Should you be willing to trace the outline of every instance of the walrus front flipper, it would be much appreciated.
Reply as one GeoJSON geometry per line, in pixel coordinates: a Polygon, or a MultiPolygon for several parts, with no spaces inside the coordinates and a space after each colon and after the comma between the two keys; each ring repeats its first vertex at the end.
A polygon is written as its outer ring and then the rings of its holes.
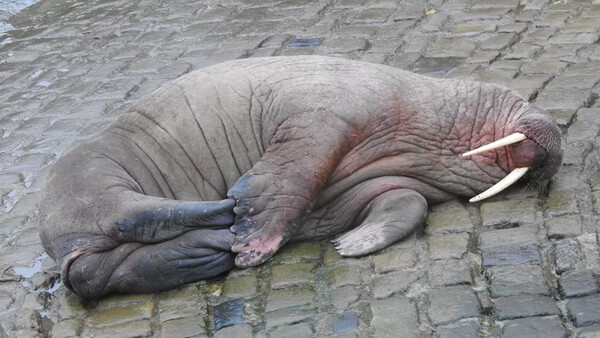
{"type": "Polygon", "coordinates": [[[332,240],[341,256],[362,256],[384,248],[409,235],[414,229],[424,221],[427,211],[427,203],[424,197],[416,191],[407,189],[397,189],[384,193],[373,199],[363,212],[367,214],[360,226],[332,240]]]}
{"type": "Polygon", "coordinates": [[[350,141],[344,138],[349,128],[347,123],[333,114],[322,111],[313,111],[293,116],[281,123],[261,159],[229,189],[227,195],[236,200],[237,204],[235,209],[236,219],[232,230],[236,235],[236,241],[232,248],[232,252],[237,252],[236,266],[241,267],[255,266],[264,262],[292,237],[312,206],[314,198],[346,151],[352,145],[350,141]]]}

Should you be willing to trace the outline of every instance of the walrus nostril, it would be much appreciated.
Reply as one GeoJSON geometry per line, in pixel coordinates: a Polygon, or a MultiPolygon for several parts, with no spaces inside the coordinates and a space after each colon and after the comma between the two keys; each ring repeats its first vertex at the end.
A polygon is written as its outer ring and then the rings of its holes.
{"type": "Polygon", "coordinates": [[[515,145],[514,146],[514,159],[516,167],[529,167],[533,169],[536,169],[544,165],[548,156],[548,152],[541,146],[532,140],[527,140],[515,145]]]}

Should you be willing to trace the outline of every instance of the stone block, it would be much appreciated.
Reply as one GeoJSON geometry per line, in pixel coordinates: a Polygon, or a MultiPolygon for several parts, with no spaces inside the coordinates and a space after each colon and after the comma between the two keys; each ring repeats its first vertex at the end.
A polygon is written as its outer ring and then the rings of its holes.
{"type": "Polygon", "coordinates": [[[375,272],[379,274],[404,268],[411,267],[415,265],[417,260],[417,256],[415,252],[411,250],[395,250],[373,255],[373,265],[375,272]]]}
{"type": "Polygon", "coordinates": [[[477,63],[490,64],[500,56],[500,52],[498,51],[490,51],[476,50],[473,55],[472,55],[464,62],[469,63],[477,63]]]}
{"type": "Polygon", "coordinates": [[[538,200],[529,199],[527,200],[512,200],[492,202],[487,202],[482,204],[480,210],[483,226],[492,227],[502,226],[504,224],[530,224],[536,222],[538,218],[537,219],[538,200]]]}
{"type": "Polygon", "coordinates": [[[372,285],[373,297],[379,299],[388,297],[393,294],[400,293],[405,293],[409,290],[410,286],[418,280],[418,276],[414,272],[402,271],[395,271],[380,276],[374,279],[372,285]]]}
{"type": "Polygon", "coordinates": [[[350,286],[345,286],[341,287],[332,289],[331,296],[332,303],[335,308],[340,309],[347,309],[355,302],[359,299],[359,293],[354,287],[350,286]]]}
{"type": "Polygon", "coordinates": [[[231,277],[227,278],[223,284],[223,296],[228,298],[247,297],[247,298],[255,296],[257,292],[257,278],[254,276],[242,276],[238,277],[231,277]]]}
{"type": "Polygon", "coordinates": [[[444,14],[435,12],[431,12],[431,10],[426,13],[431,13],[433,14],[427,14],[427,16],[420,25],[420,31],[427,33],[431,33],[433,34],[438,32],[443,29],[444,25],[449,21],[449,16],[444,14]]]}
{"type": "Polygon", "coordinates": [[[495,266],[486,270],[486,274],[490,282],[489,290],[492,297],[497,297],[512,296],[522,294],[533,294],[550,295],[550,291],[543,275],[541,267],[537,265],[512,265],[508,266],[495,266]]]}
{"type": "Polygon", "coordinates": [[[354,23],[364,23],[371,24],[378,23],[380,24],[386,22],[388,19],[396,10],[395,8],[365,8],[350,17],[349,22],[354,23]]]}
{"type": "Polygon", "coordinates": [[[321,255],[322,251],[321,244],[318,242],[302,242],[298,243],[292,243],[285,246],[278,252],[273,259],[273,263],[293,263],[318,260],[321,255]]]}
{"type": "Polygon", "coordinates": [[[173,319],[162,323],[161,328],[161,336],[165,337],[182,338],[187,337],[191,337],[202,333],[205,331],[204,324],[204,318],[197,316],[191,316],[193,317],[188,317],[173,319]]]}
{"type": "Polygon", "coordinates": [[[575,335],[573,335],[577,338],[596,338],[600,337],[600,325],[592,325],[585,327],[579,328],[575,330],[575,335]]]}
{"type": "Polygon", "coordinates": [[[403,4],[393,17],[393,21],[412,20],[418,20],[425,16],[425,13],[427,4],[422,2],[410,2],[408,3],[403,3],[403,4]]]}
{"type": "Polygon", "coordinates": [[[571,34],[565,32],[551,38],[548,40],[552,44],[592,44],[599,40],[600,35],[597,33],[575,33],[571,34]]]}
{"type": "Polygon", "coordinates": [[[573,118],[576,112],[583,104],[578,103],[571,101],[562,102],[560,99],[543,99],[539,100],[536,100],[536,103],[545,108],[555,120],[557,124],[561,127],[567,127],[570,125],[573,118]]]}
{"type": "Polygon", "coordinates": [[[100,327],[94,327],[84,326],[80,336],[85,337],[117,337],[130,338],[151,336],[152,331],[151,325],[149,320],[139,320],[137,321],[129,322],[116,325],[112,325],[100,327]]]}
{"type": "Polygon", "coordinates": [[[54,324],[50,330],[49,337],[78,337],[82,327],[82,320],[78,319],[70,319],[66,320],[60,321],[54,324]]]}
{"type": "Polygon", "coordinates": [[[600,294],[593,295],[572,299],[568,301],[567,305],[567,309],[576,326],[580,327],[595,324],[600,324],[600,294]]]}
{"type": "Polygon", "coordinates": [[[464,36],[473,35],[477,35],[483,33],[487,33],[494,32],[497,26],[497,22],[493,21],[488,22],[474,22],[458,23],[454,25],[448,29],[450,33],[457,35],[466,35],[464,36]]]}
{"type": "MultiPolygon", "coordinates": [[[[562,75],[556,77],[550,82],[548,84],[546,88],[550,89],[554,89],[561,90],[565,88],[590,89],[595,86],[595,84],[600,81],[597,76],[591,75],[583,75],[579,74],[575,75],[571,75],[568,71],[562,75]]],[[[598,111],[596,109],[596,114],[598,111]]]]}
{"type": "Polygon", "coordinates": [[[280,288],[284,288],[298,286],[302,286],[311,283],[315,278],[314,271],[317,265],[313,263],[300,263],[298,264],[291,264],[277,265],[272,268],[271,281],[271,288],[275,289],[280,288]]]}
{"type": "Polygon", "coordinates": [[[586,33],[592,33],[597,32],[600,28],[600,24],[597,17],[590,16],[592,17],[581,17],[571,20],[566,24],[564,28],[566,32],[586,33]]]}
{"type": "Polygon", "coordinates": [[[430,255],[432,259],[461,258],[466,253],[469,239],[469,234],[463,233],[459,233],[455,234],[448,234],[428,237],[428,243],[430,255]]]}
{"type": "Polygon", "coordinates": [[[270,291],[267,297],[265,312],[269,313],[275,311],[311,308],[315,306],[314,301],[316,294],[312,287],[305,287],[303,288],[297,288],[273,290],[270,291]]]}
{"type": "Polygon", "coordinates": [[[523,294],[521,295],[498,298],[494,300],[494,315],[497,319],[502,320],[536,316],[560,315],[560,311],[551,297],[540,295],[527,295],[523,294]]]}
{"type": "Polygon", "coordinates": [[[484,50],[502,50],[508,47],[513,44],[516,39],[517,35],[514,33],[499,33],[492,36],[481,43],[479,47],[484,50]]]}
{"type": "Polygon", "coordinates": [[[394,297],[389,299],[374,301],[370,303],[370,308],[373,315],[371,326],[374,329],[376,337],[396,337],[401,332],[403,336],[410,337],[419,336],[418,316],[416,306],[407,298],[394,297]],[[391,312],[395,315],[390,316],[391,312]]]}
{"type": "Polygon", "coordinates": [[[215,338],[219,338],[242,337],[252,337],[252,327],[247,324],[240,324],[242,325],[237,325],[226,327],[222,329],[217,331],[213,336],[215,338]]]}
{"type": "Polygon", "coordinates": [[[567,137],[568,142],[574,142],[594,139],[600,132],[600,108],[582,108],[578,110],[572,123],[568,130],[567,137]]]}
{"type": "Polygon", "coordinates": [[[568,336],[568,332],[562,324],[561,319],[556,316],[549,317],[535,317],[523,318],[505,321],[501,337],[511,338],[530,337],[565,338],[568,336]]]}
{"type": "MultiPolygon", "coordinates": [[[[298,309],[289,309],[265,314],[265,326],[268,331],[273,328],[280,327],[289,326],[295,324],[305,321],[314,316],[313,311],[298,309]]],[[[230,335],[225,337],[231,337],[230,335]]],[[[245,335],[240,337],[246,337],[245,335]]]]}
{"type": "Polygon", "coordinates": [[[14,51],[10,53],[9,53],[7,57],[3,59],[7,63],[31,63],[35,61],[39,56],[40,58],[41,53],[37,51],[14,51]]]}
{"type": "Polygon", "coordinates": [[[515,22],[512,22],[498,26],[497,31],[497,32],[502,33],[515,33],[519,34],[527,30],[528,26],[528,25],[524,23],[515,22]]]}
{"type": "Polygon", "coordinates": [[[552,44],[544,47],[542,51],[537,55],[541,59],[547,59],[558,60],[562,62],[572,63],[578,59],[578,50],[584,49],[585,45],[581,44],[567,44],[569,45],[552,44]]]}
{"type": "Polygon", "coordinates": [[[431,45],[431,47],[427,50],[426,54],[428,57],[441,58],[467,58],[474,52],[477,47],[475,43],[469,40],[461,39],[445,39],[439,40],[431,45]]]}
{"type": "Polygon", "coordinates": [[[488,249],[497,247],[501,247],[513,245],[518,245],[516,246],[532,244],[537,242],[536,232],[537,234],[537,226],[525,226],[523,227],[508,228],[484,232],[480,234],[478,239],[479,245],[482,249],[488,249]]]}
{"type": "Polygon", "coordinates": [[[529,99],[536,95],[539,90],[544,87],[545,83],[552,77],[546,74],[530,74],[528,75],[523,75],[511,80],[508,86],[512,89],[518,92],[524,99],[529,99]]]}
{"type": "Polygon", "coordinates": [[[396,43],[398,47],[406,42],[399,39],[403,35],[410,32],[418,22],[417,20],[403,20],[401,21],[395,21],[389,24],[382,26],[378,27],[377,38],[388,39],[395,39],[395,43],[396,43]]]}
{"type": "Polygon", "coordinates": [[[583,75],[598,74],[599,71],[600,73],[600,61],[592,61],[588,62],[584,62],[576,63],[570,66],[569,69],[569,74],[572,75],[583,75]]]}
{"type": "Polygon", "coordinates": [[[415,62],[410,62],[409,69],[416,73],[425,74],[434,77],[441,77],[453,71],[456,67],[460,65],[461,59],[452,58],[424,57],[419,59],[415,62]]]}
{"type": "Polygon", "coordinates": [[[481,316],[481,306],[479,301],[473,290],[470,286],[454,286],[437,289],[432,289],[429,294],[430,305],[428,311],[429,317],[433,325],[440,325],[452,323],[461,319],[481,316]]]}
{"type": "Polygon", "coordinates": [[[559,274],[569,271],[578,270],[583,267],[582,255],[580,245],[575,239],[567,238],[556,242],[552,254],[556,267],[556,272],[559,274]]]}
{"type": "Polygon", "coordinates": [[[540,59],[524,64],[521,71],[525,74],[555,74],[560,72],[566,68],[568,64],[559,60],[549,59],[543,58],[545,59],[540,59]]]}
{"type": "Polygon", "coordinates": [[[523,60],[532,58],[542,47],[534,45],[528,44],[524,44],[518,43],[512,47],[510,51],[502,59],[509,60],[523,60]]]}
{"type": "Polygon", "coordinates": [[[278,328],[269,333],[269,337],[276,338],[274,337],[289,338],[287,337],[294,338],[300,338],[304,337],[308,338],[313,336],[313,330],[310,324],[306,323],[301,323],[292,325],[278,328]]]}
{"type": "Polygon", "coordinates": [[[464,284],[472,284],[472,279],[470,267],[468,265],[464,260],[450,259],[445,259],[443,260],[439,260],[432,262],[428,269],[428,274],[431,285],[435,287],[444,286],[450,286],[464,284]]]}
{"type": "Polygon", "coordinates": [[[32,171],[39,170],[43,168],[48,165],[53,158],[53,156],[49,154],[43,154],[39,153],[37,154],[28,154],[17,157],[13,165],[9,167],[9,171],[32,171]]]}
{"type": "Polygon", "coordinates": [[[90,317],[88,317],[89,325],[96,328],[138,321],[149,320],[152,316],[155,306],[153,302],[141,303],[128,306],[111,308],[95,313],[90,317]]]}
{"type": "Polygon", "coordinates": [[[435,338],[477,338],[481,337],[480,330],[481,330],[481,326],[478,322],[474,321],[469,321],[462,323],[436,327],[434,335],[435,338]]]}
{"type": "Polygon", "coordinates": [[[361,281],[361,269],[356,266],[344,265],[338,267],[332,268],[329,272],[329,278],[331,287],[336,288],[348,285],[359,285],[361,281]]]}
{"type": "Polygon", "coordinates": [[[466,208],[456,200],[436,205],[432,209],[428,215],[426,221],[427,225],[425,229],[426,234],[432,235],[451,233],[468,232],[473,232],[474,225],[471,220],[470,215],[466,208]]]}
{"type": "Polygon", "coordinates": [[[556,216],[568,214],[574,214],[578,213],[578,208],[576,196],[576,193],[572,192],[554,192],[550,193],[544,202],[544,206],[548,215],[552,216],[556,216]]]}
{"type": "Polygon", "coordinates": [[[162,322],[174,319],[194,316],[199,317],[204,316],[207,312],[206,306],[204,304],[203,300],[204,296],[200,294],[197,287],[194,285],[188,285],[166,292],[162,293],[158,305],[158,316],[160,321],[162,322]]]}
{"type": "Polygon", "coordinates": [[[523,43],[528,43],[540,45],[545,45],[550,37],[554,35],[556,31],[556,28],[546,27],[542,27],[538,28],[532,28],[527,31],[524,35],[520,42],[523,43]]]}
{"type": "Polygon", "coordinates": [[[461,14],[465,20],[475,20],[494,19],[498,19],[508,13],[512,9],[508,8],[497,7],[495,8],[474,8],[466,11],[461,14]]]}
{"type": "Polygon", "coordinates": [[[396,38],[379,38],[377,39],[370,40],[371,45],[367,52],[372,53],[387,53],[391,54],[395,52],[399,48],[401,44],[396,38]]]}
{"type": "Polygon", "coordinates": [[[516,8],[519,4],[519,0],[478,0],[473,4],[472,8],[490,9],[497,8],[507,8],[512,9],[516,8]]]}
{"type": "Polygon", "coordinates": [[[500,246],[482,250],[483,266],[486,267],[506,265],[525,264],[541,264],[542,260],[536,244],[529,244],[527,245],[514,245],[500,246]]]}
{"type": "Polygon", "coordinates": [[[544,13],[540,19],[536,24],[537,27],[547,27],[562,28],[566,20],[570,18],[572,14],[568,12],[557,11],[553,12],[548,12],[544,13]]]}
{"type": "Polygon", "coordinates": [[[560,277],[558,282],[561,295],[567,298],[584,296],[600,292],[598,282],[593,274],[591,270],[583,270],[565,274],[560,277]]]}
{"type": "Polygon", "coordinates": [[[368,41],[363,38],[343,37],[345,38],[334,38],[325,40],[318,48],[318,51],[323,54],[328,54],[349,53],[353,52],[362,51],[366,49],[368,45],[368,41]]]}
{"type": "Polygon", "coordinates": [[[581,220],[579,215],[568,215],[564,216],[558,217],[553,217],[547,220],[546,222],[548,237],[554,239],[561,239],[567,237],[576,237],[582,234],[582,225],[581,220]]]}
{"type": "Polygon", "coordinates": [[[364,38],[368,39],[377,33],[379,27],[367,25],[356,25],[344,25],[339,28],[333,32],[332,37],[335,38],[342,38],[350,36],[355,37],[364,38]]]}

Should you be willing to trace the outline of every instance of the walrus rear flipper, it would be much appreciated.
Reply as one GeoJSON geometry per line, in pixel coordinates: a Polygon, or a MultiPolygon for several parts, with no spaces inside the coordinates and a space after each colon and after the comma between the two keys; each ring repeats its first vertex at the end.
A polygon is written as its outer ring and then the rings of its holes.
{"type": "Polygon", "coordinates": [[[89,223],[89,218],[81,217],[84,209],[70,208],[67,217],[59,217],[66,215],[65,208],[61,213],[47,212],[42,230],[43,243],[47,250],[59,263],[63,284],[83,298],[95,298],[111,293],[145,293],[166,290],[199,280],[213,277],[232,268],[234,256],[230,251],[235,236],[228,229],[234,222],[233,207],[236,203],[232,200],[210,201],[206,202],[180,201],[144,195],[130,191],[120,193],[110,198],[100,199],[91,212],[108,211],[97,224],[89,223]],[[79,228],[79,232],[62,232],[61,230],[79,228]],[[107,205],[109,200],[113,208],[98,208],[107,205]]]}
{"type": "Polygon", "coordinates": [[[146,293],[163,291],[196,281],[213,277],[234,268],[234,255],[229,251],[235,236],[227,229],[220,230],[194,230],[186,233],[174,239],[155,244],[146,245],[139,243],[124,243],[111,250],[91,253],[81,253],[68,264],[62,266],[62,278],[65,285],[79,296],[85,298],[96,298],[112,293],[146,293]]]}
{"type": "Polygon", "coordinates": [[[126,217],[117,218],[114,222],[114,227],[107,232],[108,236],[119,241],[133,241],[147,243],[154,243],[167,240],[193,229],[220,229],[228,227],[233,224],[235,217],[233,210],[235,202],[232,198],[219,201],[198,202],[188,201],[178,201],[148,196],[138,195],[144,197],[129,205],[126,217]]]}

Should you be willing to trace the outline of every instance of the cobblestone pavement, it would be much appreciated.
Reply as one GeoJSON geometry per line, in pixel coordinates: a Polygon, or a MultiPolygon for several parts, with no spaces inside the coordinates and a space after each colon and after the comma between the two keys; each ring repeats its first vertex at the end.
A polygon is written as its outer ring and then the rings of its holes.
{"type": "Polygon", "coordinates": [[[600,1],[500,0],[311,0],[199,0],[158,0],[74,1],[43,0],[10,20],[15,29],[0,39],[0,272],[0,335],[19,337],[40,336],[65,337],[69,336],[258,337],[358,336],[421,337],[600,337],[599,247],[600,163],[600,1]],[[157,294],[116,296],[84,303],[60,284],[55,263],[43,252],[38,235],[37,199],[47,169],[70,145],[103,129],[134,101],[169,80],[195,69],[231,59],[259,56],[321,54],[383,63],[434,76],[472,78],[506,85],[550,110],[564,131],[564,165],[545,196],[518,187],[484,204],[455,201],[433,207],[426,226],[413,236],[377,254],[359,259],[341,259],[328,242],[311,242],[287,246],[268,263],[258,268],[232,271],[227,277],[157,294]]]}

